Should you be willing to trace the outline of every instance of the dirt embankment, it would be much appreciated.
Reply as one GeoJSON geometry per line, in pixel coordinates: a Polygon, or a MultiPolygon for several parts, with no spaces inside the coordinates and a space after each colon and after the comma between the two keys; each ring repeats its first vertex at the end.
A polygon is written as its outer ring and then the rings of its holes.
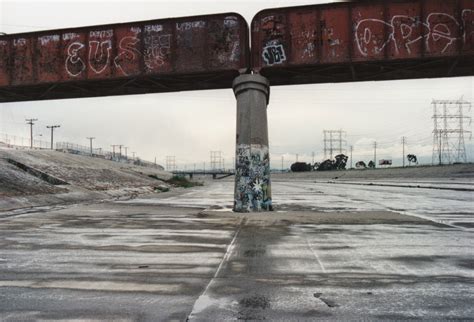
{"type": "Polygon", "coordinates": [[[157,169],[137,166],[113,161],[70,154],[54,151],[43,151],[0,149],[0,210],[54,204],[63,201],[75,201],[118,197],[154,191],[157,186],[164,190],[168,186],[164,181],[171,178],[171,174],[157,169]]]}

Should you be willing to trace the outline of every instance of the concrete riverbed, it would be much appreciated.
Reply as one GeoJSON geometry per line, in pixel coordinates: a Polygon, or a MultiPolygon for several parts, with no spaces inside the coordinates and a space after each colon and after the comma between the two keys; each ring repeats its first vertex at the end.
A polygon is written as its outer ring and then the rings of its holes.
{"type": "MultiPolygon", "coordinates": [[[[419,188],[360,186],[274,176],[274,196],[276,211],[271,213],[245,214],[231,213],[233,181],[211,181],[204,186],[149,195],[126,201],[113,201],[46,207],[28,212],[0,212],[0,316],[3,321],[76,320],[98,321],[217,320],[411,319],[471,319],[474,315],[474,269],[472,191],[456,191],[419,188]]],[[[440,184],[430,179],[431,185],[440,184]]]]}

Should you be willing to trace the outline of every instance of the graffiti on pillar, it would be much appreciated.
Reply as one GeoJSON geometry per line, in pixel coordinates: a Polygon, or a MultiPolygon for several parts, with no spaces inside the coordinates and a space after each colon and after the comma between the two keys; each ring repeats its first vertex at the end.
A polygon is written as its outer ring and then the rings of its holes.
{"type": "Polygon", "coordinates": [[[236,172],[235,193],[234,208],[241,211],[264,210],[271,210],[272,206],[270,180],[270,170],[269,151],[267,146],[241,144],[237,146],[236,155],[236,172]]]}

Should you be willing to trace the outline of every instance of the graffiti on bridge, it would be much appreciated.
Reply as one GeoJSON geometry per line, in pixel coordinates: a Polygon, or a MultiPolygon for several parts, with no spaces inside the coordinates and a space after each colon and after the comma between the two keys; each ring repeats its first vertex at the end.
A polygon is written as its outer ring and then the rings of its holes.
{"type": "Polygon", "coordinates": [[[355,38],[358,50],[363,56],[378,55],[384,52],[386,47],[392,44],[397,55],[404,52],[411,55],[414,47],[424,41],[425,51],[432,52],[438,47],[440,53],[444,53],[451,48],[455,50],[455,45],[459,42],[465,43],[471,37],[474,32],[472,15],[474,10],[468,9],[462,10],[462,22],[451,15],[445,13],[435,12],[428,14],[424,22],[418,17],[413,17],[402,15],[398,15],[394,16],[388,21],[376,19],[363,19],[358,22],[355,28],[355,38]],[[385,27],[388,31],[383,38],[377,30],[384,30],[385,27]],[[459,35],[459,30],[462,25],[463,34],[459,35]]]}

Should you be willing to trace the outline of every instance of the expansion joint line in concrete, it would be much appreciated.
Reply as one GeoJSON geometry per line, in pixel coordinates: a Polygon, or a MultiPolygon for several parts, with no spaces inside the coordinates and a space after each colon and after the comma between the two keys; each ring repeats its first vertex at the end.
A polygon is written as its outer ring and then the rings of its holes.
{"type": "Polygon", "coordinates": [[[205,309],[210,301],[209,297],[206,293],[214,282],[216,278],[218,278],[220,272],[224,264],[224,263],[228,261],[232,253],[235,246],[236,241],[240,233],[242,228],[247,222],[247,218],[242,218],[239,223],[239,226],[226,250],[226,251],[215,273],[207,285],[194,304],[192,309],[187,318],[186,321],[192,320],[193,316],[198,313],[205,309]]]}
{"type": "Polygon", "coordinates": [[[303,230],[305,229],[301,229],[301,231],[306,241],[308,247],[312,253],[313,255],[316,259],[319,265],[320,266],[323,273],[326,273],[326,270],[319,256],[312,246],[308,239],[305,231],[303,230]]]}

